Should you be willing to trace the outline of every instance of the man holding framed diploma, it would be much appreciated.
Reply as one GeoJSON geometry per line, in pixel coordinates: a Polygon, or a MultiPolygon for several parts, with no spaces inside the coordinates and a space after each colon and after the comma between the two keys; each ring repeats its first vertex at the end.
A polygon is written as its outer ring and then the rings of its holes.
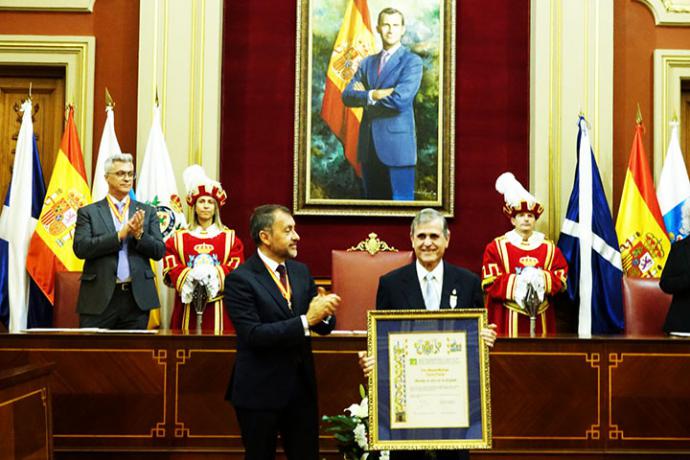
{"type": "Polygon", "coordinates": [[[457,460],[470,458],[468,452],[461,449],[490,447],[488,352],[486,345],[493,346],[496,336],[495,325],[487,325],[479,277],[467,270],[447,263],[442,260],[451,238],[444,216],[435,210],[425,208],[415,216],[411,226],[411,240],[417,261],[380,277],[377,295],[377,311],[369,312],[369,327],[368,352],[360,352],[360,364],[369,380],[370,429],[369,438],[371,448],[391,450],[391,460],[414,460],[428,458],[439,460],[457,460]]]}

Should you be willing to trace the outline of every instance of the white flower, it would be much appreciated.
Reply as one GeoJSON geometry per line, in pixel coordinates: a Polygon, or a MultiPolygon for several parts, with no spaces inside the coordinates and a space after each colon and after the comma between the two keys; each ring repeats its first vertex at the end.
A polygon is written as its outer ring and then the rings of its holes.
{"type": "Polygon", "coordinates": [[[360,418],[360,419],[368,417],[368,398],[365,397],[360,404],[353,404],[344,410],[346,412],[350,412],[350,415],[356,417],[360,418]]]}
{"type": "Polygon", "coordinates": [[[367,440],[366,427],[360,423],[354,428],[353,432],[355,440],[359,446],[363,449],[367,449],[367,440]]]}

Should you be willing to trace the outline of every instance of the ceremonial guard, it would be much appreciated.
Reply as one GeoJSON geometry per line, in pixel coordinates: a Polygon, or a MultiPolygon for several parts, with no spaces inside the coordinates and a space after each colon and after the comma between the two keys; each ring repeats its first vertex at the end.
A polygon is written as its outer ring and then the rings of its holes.
{"type": "Polygon", "coordinates": [[[184,170],[183,177],[187,193],[186,200],[192,211],[192,218],[188,229],[178,230],[167,240],[163,271],[165,282],[176,289],[177,295],[171,320],[171,329],[187,331],[196,329],[197,320],[197,310],[203,310],[202,327],[203,331],[212,331],[217,334],[235,331],[223,306],[223,288],[226,275],[240,265],[244,260],[242,243],[233,230],[226,227],[222,224],[219,213],[221,207],[225,204],[227,196],[220,183],[209,179],[199,165],[193,165],[184,170]]]}
{"type": "Polygon", "coordinates": [[[552,302],[552,297],[566,288],[568,265],[558,247],[542,233],[534,230],[536,221],[543,212],[543,207],[515,178],[512,173],[504,173],[496,180],[496,190],[504,194],[505,204],[503,208],[504,214],[509,217],[514,229],[496,238],[486,246],[483,258],[482,277],[482,287],[485,292],[489,323],[497,323],[499,335],[512,337],[530,332],[530,319],[532,318],[533,330],[538,336],[555,333],[555,314],[552,302]]]}

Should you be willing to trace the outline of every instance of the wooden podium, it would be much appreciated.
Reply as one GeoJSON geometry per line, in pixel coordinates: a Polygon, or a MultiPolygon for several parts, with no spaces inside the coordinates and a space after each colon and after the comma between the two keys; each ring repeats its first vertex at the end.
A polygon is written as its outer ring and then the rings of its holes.
{"type": "MultiPolygon", "coordinates": [[[[16,335],[0,334],[0,370],[28,364],[56,363],[50,381],[53,397],[55,458],[60,459],[242,459],[243,455],[239,431],[232,408],[223,398],[235,356],[235,336],[163,334],[152,335],[53,333],[16,335]]],[[[499,339],[490,354],[493,450],[472,452],[475,459],[551,459],[555,456],[591,460],[609,458],[690,458],[690,393],[686,384],[690,379],[690,340],[662,338],[597,338],[556,337],[499,339]]],[[[363,380],[355,352],[365,349],[365,336],[340,334],[313,338],[319,390],[319,409],[322,414],[339,414],[353,402],[359,402],[358,386],[363,380]]],[[[321,433],[322,458],[339,459],[333,438],[321,433]]]]}

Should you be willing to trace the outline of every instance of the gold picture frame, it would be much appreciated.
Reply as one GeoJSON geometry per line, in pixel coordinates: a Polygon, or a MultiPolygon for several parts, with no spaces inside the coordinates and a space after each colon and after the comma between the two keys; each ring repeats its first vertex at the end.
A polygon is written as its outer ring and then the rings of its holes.
{"type": "Polygon", "coordinates": [[[490,449],[492,444],[489,361],[489,351],[479,332],[487,326],[487,312],[483,309],[433,310],[373,310],[368,312],[368,356],[375,358],[376,364],[369,376],[369,446],[371,450],[411,450],[490,449]]]}
{"type": "MultiPolygon", "coordinates": [[[[433,207],[449,217],[454,216],[455,138],[455,67],[456,0],[297,0],[297,22],[295,94],[293,207],[297,215],[340,215],[411,216],[422,208],[433,207]],[[371,68],[381,49],[381,39],[377,29],[377,17],[385,7],[394,7],[403,17],[405,32],[401,38],[402,47],[418,64],[418,91],[400,91],[401,108],[392,108],[380,102],[379,108],[346,106],[342,94],[360,66],[363,73],[371,68]],[[371,130],[372,144],[378,143],[377,152],[392,152],[383,160],[383,154],[368,153],[370,159],[377,154],[386,175],[402,166],[412,173],[412,192],[407,175],[405,192],[397,195],[395,185],[387,192],[371,191],[380,180],[363,180],[363,157],[357,135],[361,126],[371,130]],[[411,122],[384,129],[383,123],[394,122],[393,117],[411,122]],[[406,137],[399,137],[400,131],[407,131],[406,137]]],[[[391,63],[390,88],[403,88],[392,77],[397,68],[391,63]]],[[[373,82],[368,89],[371,98],[373,82]]]]}

